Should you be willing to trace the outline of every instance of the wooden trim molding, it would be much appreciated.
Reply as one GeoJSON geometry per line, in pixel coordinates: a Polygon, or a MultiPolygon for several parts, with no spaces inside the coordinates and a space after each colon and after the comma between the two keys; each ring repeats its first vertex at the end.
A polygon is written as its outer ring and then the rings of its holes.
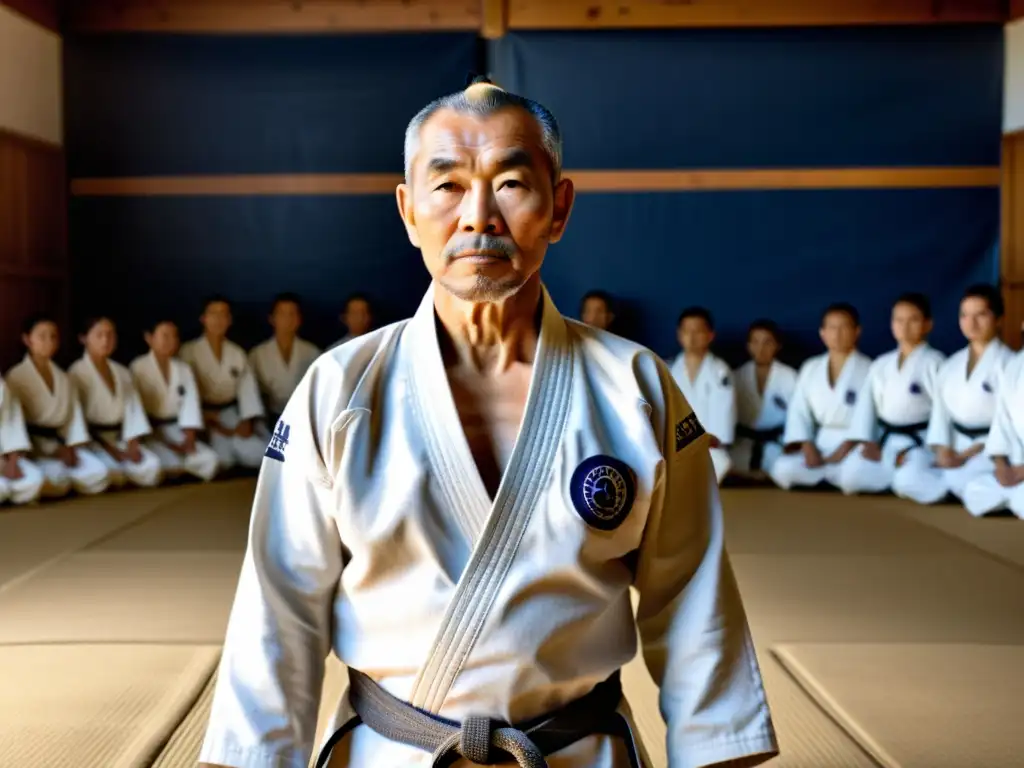
{"type": "Polygon", "coordinates": [[[27,19],[51,31],[59,34],[61,30],[61,14],[60,10],[61,0],[0,0],[0,5],[10,9],[27,19]]]}
{"type": "MultiPolygon", "coordinates": [[[[565,172],[579,192],[643,192],[802,189],[943,188],[997,187],[1000,183],[1000,167],[951,167],[947,168],[852,168],[701,170],[571,170],[565,172]]],[[[73,196],[246,196],[269,195],[349,195],[392,194],[403,178],[397,174],[282,174],[278,175],[242,175],[73,179],[70,188],[73,196]]]]}

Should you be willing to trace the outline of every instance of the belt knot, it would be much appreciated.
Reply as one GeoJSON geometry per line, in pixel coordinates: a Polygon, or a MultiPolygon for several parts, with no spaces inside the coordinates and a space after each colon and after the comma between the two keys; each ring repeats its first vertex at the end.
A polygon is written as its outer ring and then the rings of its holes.
{"type": "Polygon", "coordinates": [[[463,721],[458,731],[450,735],[436,750],[433,757],[433,766],[449,765],[452,757],[460,756],[478,765],[495,765],[494,749],[498,749],[511,756],[523,768],[548,768],[543,754],[525,732],[483,716],[468,716],[463,721]]]}

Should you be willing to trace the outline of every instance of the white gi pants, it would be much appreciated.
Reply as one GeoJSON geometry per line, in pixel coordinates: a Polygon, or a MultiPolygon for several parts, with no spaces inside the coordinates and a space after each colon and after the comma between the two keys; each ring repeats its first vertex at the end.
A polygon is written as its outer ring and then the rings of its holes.
{"type": "Polygon", "coordinates": [[[747,477],[756,477],[760,473],[767,474],[779,457],[783,455],[783,448],[780,442],[772,441],[763,443],[763,449],[759,471],[751,468],[755,445],[754,440],[744,437],[737,437],[729,450],[732,463],[732,472],[738,476],[747,477]]]}
{"type": "Polygon", "coordinates": [[[732,462],[730,454],[726,448],[719,447],[710,449],[710,453],[718,483],[720,486],[723,480],[732,468],[732,462]]]}
{"type": "Polygon", "coordinates": [[[75,467],[67,467],[55,454],[60,444],[54,439],[33,437],[33,460],[45,476],[41,494],[43,498],[58,498],[67,495],[72,489],[83,495],[94,495],[104,492],[110,486],[110,477],[105,463],[87,446],[78,446],[74,448],[78,460],[75,467]]]}
{"type": "MultiPolygon", "coordinates": [[[[163,480],[160,458],[140,441],[139,451],[142,459],[137,463],[129,461],[116,461],[98,442],[90,446],[106,467],[112,486],[119,488],[129,483],[141,487],[155,487],[163,480]]],[[[111,446],[115,447],[120,451],[126,450],[127,443],[119,439],[115,434],[99,433],[98,437],[111,446]]]]}
{"type": "MultiPolygon", "coordinates": [[[[827,464],[820,467],[808,467],[805,462],[803,453],[800,451],[792,454],[783,454],[776,459],[768,473],[773,482],[780,488],[787,490],[793,487],[815,487],[823,481],[835,487],[840,488],[840,478],[845,466],[855,455],[856,451],[851,451],[839,464],[827,464]]],[[[815,438],[815,444],[823,458],[835,451],[845,440],[845,429],[821,427],[815,438]]]]}
{"type": "Polygon", "coordinates": [[[908,467],[913,467],[910,472],[911,477],[922,467],[927,467],[934,463],[934,454],[926,448],[920,447],[907,435],[891,435],[882,448],[882,455],[880,461],[870,461],[863,456],[863,447],[859,447],[853,451],[844,464],[839,479],[839,488],[846,494],[851,495],[861,493],[881,493],[902,485],[907,474],[908,467]],[[906,451],[902,465],[897,468],[896,463],[900,454],[906,451]]]}
{"type": "MultiPolygon", "coordinates": [[[[260,467],[270,437],[260,422],[255,421],[253,435],[247,438],[235,436],[228,437],[213,430],[209,430],[209,440],[211,448],[215,451],[219,459],[221,469],[226,470],[238,465],[246,468],[255,469],[260,467]]],[[[241,420],[237,406],[231,406],[218,411],[218,419],[221,425],[227,429],[235,429],[241,420]]]]}
{"type": "MultiPolygon", "coordinates": [[[[975,478],[994,473],[994,465],[991,459],[983,453],[978,453],[966,462],[963,466],[949,469],[934,466],[934,460],[927,463],[921,462],[907,462],[903,467],[898,483],[894,477],[893,490],[896,495],[922,504],[934,504],[940,502],[950,493],[962,500],[967,484],[975,478]]],[[[974,444],[974,440],[956,433],[953,449],[958,453],[966,450],[974,444]]]]}
{"type": "Polygon", "coordinates": [[[145,446],[157,456],[164,474],[168,477],[176,477],[186,473],[205,481],[213,480],[219,469],[219,457],[211,447],[197,440],[194,446],[195,450],[190,454],[182,455],[172,450],[160,437],[178,446],[184,442],[185,436],[182,430],[175,424],[155,426],[155,431],[159,436],[151,435],[144,440],[145,446]]]}
{"type": "Polygon", "coordinates": [[[1009,510],[1020,519],[1024,519],[1024,483],[1019,483],[1011,487],[1005,487],[1000,484],[994,474],[982,475],[969,480],[965,488],[963,498],[965,507],[970,514],[976,517],[982,516],[998,511],[1009,510]]]}
{"type": "Polygon", "coordinates": [[[0,476],[0,503],[7,501],[17,505],[32,503],[40,497],[45,478],[41,469],[32,462],[23,458],[18,458],[17,465],[23,477],[13,480],[0,476]]]}

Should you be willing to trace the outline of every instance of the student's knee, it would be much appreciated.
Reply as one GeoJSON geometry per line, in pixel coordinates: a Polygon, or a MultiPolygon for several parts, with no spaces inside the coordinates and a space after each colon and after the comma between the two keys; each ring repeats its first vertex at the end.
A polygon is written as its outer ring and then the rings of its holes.
{"type": "Polygon", "coordinates": [[[804,466],[802,454],[783,454],[776,459],[768,473],[773,482],[779,487],[785,490],[789,489],[795,484],[800,473],[804,466]]]}
{"type": "Polygon", "coordinates": [[[1024,482],[1022,482],[1012,488],[1009,495],[1009,502],[1007,506],[1012,513],[1017,517],[1024,520],[1024,482]]]}
{"type": "Polygon", "coordinates": [[[78,453],[78,465],[70,474],[71,483],[77,492],[86,495],[94,495],[105,492],[113,483],[114,475],[106,463],[96,455],[81,449],[78,453]]]}
{"type": "Polygon", "coordinates": [[[216,475],[219,469],[219,458],[216,452],[208,446],[198,443],[195,448],[195,452],[185,459],[185,469],[194,476],[204,481],[212,480],[216,475]]]}
{"type": "Polygon", "coordinates": [[[44,484],[45,478],[41,470],[32,463],[22,460],[18,462],[22,477],[10,483],[10,501],[15,504],[27,504],[35,502],[39,499],[44,484]]]}
{"type": "Polygon", "coordinates": [[[1000,485],[994,475],[989,475],[974,477],[964,484],[962,499],[965,509],[973,516],[980,517],[1006,508],[1009,495],[1009,490],[1000,485]]]}
{"type": "Polygon", "coordinates": [[[132,484],[142,487],[154,487],[162,481],[162,470],[160,462],[156,455],[149,449],[141,448],[141,461],[136,463],[132,462],[125,462],[123,466],[125,474],[132,484]]]}
{"type": "Polygon", "coordinates": [[[256,469],[261,466],[266,446],[266,442],[255,436],[247,438],[236,438],[234,443],[237,461],[242,466],[249,469],[256,469]]]}

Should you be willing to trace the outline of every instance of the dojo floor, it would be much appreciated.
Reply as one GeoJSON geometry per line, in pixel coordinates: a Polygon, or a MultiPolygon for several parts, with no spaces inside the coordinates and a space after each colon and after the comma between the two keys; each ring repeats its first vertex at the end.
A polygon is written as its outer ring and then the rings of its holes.
{"type": "MultiPolygon", "coordinates": [[[[729,546],[750,616],[784,755],[772,765],[808,768],[879,766],[955,768],[1024,766],[1020,691],[1024,685],[1024,522],[1004,518],[973,520],[954,506],[923,509],[888,497],[851,499],[832,494],[732,488],[725,491],[729,546]]],[[[0,508],[0,766],[27,768],[182,768],[195,765],[219,649],[244,544],[252,480],[238,480],[64,501],[23,510],[0,508]]],[[[647,673],[635,662],[627,671],[627,692],[657,766],[665,763],[654,691],[647,673]]],[[[325,688],[336,691],[340,672],[332,666],[325,688]]]]}

